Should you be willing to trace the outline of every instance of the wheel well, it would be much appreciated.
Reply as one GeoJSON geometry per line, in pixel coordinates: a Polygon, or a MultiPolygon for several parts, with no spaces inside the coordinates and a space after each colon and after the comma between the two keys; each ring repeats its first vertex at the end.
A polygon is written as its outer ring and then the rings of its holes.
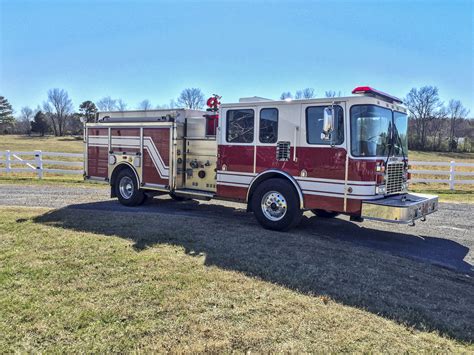
{"type": "Polygon", "coordinates": [[[134,174],[137,179],[138,183],[140,183],[137,172],[135,170],[132,166],[127,163],[121,163],[115,167],[113,171],[110,179],[111,193],[111,197],[116,197],[114,186],[116,182],[117,177],[119,173],[125,170],[129,170],[134,174]]]}
{"type": "Polygon", "coordinates": [[[271,179],[276,178],[290,182],[294,189],[298,197],[300,203],[300,207],[303,208],[303,197],[301,189],[299,185],[295,179],[289,175],[283,172],[277,171],[268,171],[270,172],[265,172],[256,177],[251,183],[251,185],[247,194],[247,211],[251,211],[251,203],[252,196],[257,187],[262,183],[267,180],[271,179]]]}

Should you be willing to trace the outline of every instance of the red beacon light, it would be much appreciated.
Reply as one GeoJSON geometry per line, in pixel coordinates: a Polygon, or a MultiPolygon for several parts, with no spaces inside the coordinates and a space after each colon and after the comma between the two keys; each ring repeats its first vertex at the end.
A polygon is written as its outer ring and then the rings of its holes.
{"type": "Polygon", "coordinates": [[[361,87],[356,87],[352,92],[352,94],[366,94],[371,95],[377,97],[379,97],[392,103],[402,104],[403,102],[402,100],[396,97],[383,92],[375,89],[368,86],[359,86],[361,87]]]}

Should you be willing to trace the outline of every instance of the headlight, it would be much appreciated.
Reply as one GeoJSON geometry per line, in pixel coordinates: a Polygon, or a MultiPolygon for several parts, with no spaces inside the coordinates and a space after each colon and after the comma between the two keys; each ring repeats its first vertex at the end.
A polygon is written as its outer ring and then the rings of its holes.
{"type": "Polygon", "coordinates": [[[381,186],[376,186],[376,194],[385,194],[386,190],[386,189],[385,185],[379,185],[381,186]]]}
{"type": "Polygon", "coordinates": [[[109,165],[114,165],[116,162],[116,157],[114,155],[110,155],[108,161],[109,161],[109,165]]]}

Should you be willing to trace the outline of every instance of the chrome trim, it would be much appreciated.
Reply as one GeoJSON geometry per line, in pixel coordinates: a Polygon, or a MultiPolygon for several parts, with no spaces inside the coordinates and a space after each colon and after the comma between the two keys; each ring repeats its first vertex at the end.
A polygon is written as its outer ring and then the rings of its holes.
{"type": "Polygon", "coordinates": [[[145,184],[141,187],[151,190],[154,190],[168,192],[171,190],[165,186],[165,185],[149,183],[143,183],[145,184]]]}
{"type": "Polygon", "coordinates": [[[107,178],[100,177],[90,176],[85,178],[88,180],[93,181],[103,182],[107,182],[107,178]]]}
{"type": "Polygon", "coordinates": [[[401,195],[391,196],[377,200],[366,200],[362,201],[362,206],[361,217],[363,218],[387,222],[398,223],[411,223],[416,220],[424,217],[429,214],[436,212],[438,209],[438,196],[421,194],[410,193],[401,195]]]}
{"type": "Polygon", "coordinates": [[[113,173],[116,169],[122,165],[126,165],[132,169],[133,173],[134,173],[137,180],[138,186],[140,186],[141,180],[140,180],[137,172],[134,166],[131,164],[125,161],[121,161],[123,162],[120,162],[116,165],[115,166],[110,173],[110,181],[112,180],[111,178],[113,174],[113,173]]]}
{"type": "Polygon", "coordinates": [[[124,176],[120,179],[119,184],[119,192],[122,197],[127,200],[131,198],[133,194],[135,188],[132,179],[128,176],[124,176]]]}
{"type": "Polygon", "coordinates": [[[287,203],[285,197],[280,192],[276,191],[269,191],[262,197],[261,204],[261,208],[263,213],[266,218],[272,221],[278,221],[282,219],[286,215],[287,209],[287,203]]]}
{"type": "Polygon", "coordinates": [[[249,200],[249,194],[252,189],[253,185],[257,179],[266,174],[271,173],[277,173],[287,178],[292,182],[296,189],[299,197],[300,203],[300,208],[304,210],[304,201],[303,194],[301,188],[297,182],[294,177],[285,172],[275,169],[269,169],[255,176],[251,181],[248,187],[246,198],[246,202],[250,201],[249,200]]]}

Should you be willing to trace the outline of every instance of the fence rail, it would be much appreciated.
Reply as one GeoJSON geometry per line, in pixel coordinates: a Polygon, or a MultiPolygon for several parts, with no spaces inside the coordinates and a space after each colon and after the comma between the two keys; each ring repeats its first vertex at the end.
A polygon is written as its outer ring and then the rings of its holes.
{"type": "Polygon", "coordinates": [[[46,152],[40,150],[30,151],[13,151],[7,150],[5,151],[0,151],[0,165],[4,165],[4,167],[0,167],[0,172],[9,173],[17,173],[19,172],[36,173],[39,179],[43,178],[44,173],[59,174],[68,174],[83,175],[84,161],[71,161],[52,159],[44,159],[44,157],[78,158],[83,159],[83,154],[79,153],[46,152]],[[51,166],[50,165],[62,167],[71,167],[82,168],[80,169],[68,169],[45,167],[45,165],[51,166]],[[19,165],[25,167],[16,167],[19,165]],[[26,156],[29,158],[22,158],[26,156]]]}
{"type": "Polygon", "coordinates": [[[446,170],[437,170],[415,169],[410,168],[409,171],[412,175],[431,175],[447,177],[447,179],[427,178],[411,178],[409,182],[414,183],[422,182],[425,183],[444,183],[449,184],[450,190],[455,190],[455,184],[474,184],[474,180],[468,179],[456,179],[457,176],[474,176],[474,171],[457,171],[455,167],[472,168],[474,169],[474,163],[456,163],[455,161],[445,162],[433,162],[413,161],[409,161],[409,166],[435,166],[450,167],[446,170]]]}
{"type": "MultiPolygon", "coordinates": [[[[0,167],[0,172],[10,173],[11,172],[28,172],[37,174],[38,178],[42,178],[44,173],[59,174],[71,174],[82,175],[84,165],[83,160],[83,154],[79,153],[45,152],[40,150],[30,151],[8,151],[0,151],[0,166],[5,164],[5,167],[0,167]],[[59,160],[56,158],[77,158],[82,161],[73,161],[59,160]],[[80,168],[82,169],[59,169],[55,166],[65,167],[80,168]],[[43,165],[52,165],[56,167],[46,167],[43,165]],[[54,159],[44,159],[44,157],[51,157],[54,159]],[[16,167],[22,165],[26,167],[16,167]]],[[[455,177],[469,177],[474,176],[474,163],[457,163],[454,161],[443,162],[409,161],[410,168],[409,171],[412,176],[410,183],[448,183],[451,190],[455,190],[455,184],[474,184],[474,179],[458,179],[455,177]],[[413,169],[414,165],[416,167],[445,167],[450,168],[445,170],[413,169]],[[446,178],[423,178],[413,177],[413,175],[428,175],[441,176],[446,178]],[[465,168],[472,168],[473,171],[460,171],[455,169],[460,167],[465,168]]]]}

